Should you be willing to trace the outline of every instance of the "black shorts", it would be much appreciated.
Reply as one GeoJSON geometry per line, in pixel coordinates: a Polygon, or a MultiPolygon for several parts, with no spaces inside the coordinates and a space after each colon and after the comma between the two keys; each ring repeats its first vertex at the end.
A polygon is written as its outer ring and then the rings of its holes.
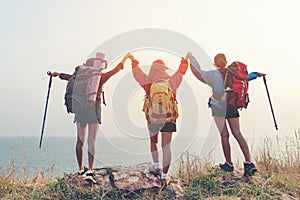
{"type": "Polygon", "coordinates": [[[212,111],[212,116],[223,116],[224,118],[224,115],[226,119],[231,118],[236,118],[240,116],[237,108],[233,106],[228,104],[226,108],[222,109],[219,108],[214,106],[211,107],[212,111]]]}
{"type": "Polygon", "coordinates": [[[176,124],[171,122],[168,122],[164,124],[159,124],[149,123],[148,126],[148,130],[152,132],[176,132],[176,124]]]}

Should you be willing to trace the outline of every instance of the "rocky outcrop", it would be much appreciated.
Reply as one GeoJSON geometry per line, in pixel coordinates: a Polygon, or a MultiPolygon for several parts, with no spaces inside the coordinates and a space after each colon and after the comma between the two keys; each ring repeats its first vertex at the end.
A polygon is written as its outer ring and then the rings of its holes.
{"type": "MultiPolygon", "coordinates": [[[[168,198],[173,199],[175,198],[178,199],[182,198],[184,193],[181,182],[173,177],[172,176],[169,184],[162,189],[162,183],[159,177],[157,177],[150,173],[152,165],[151,163],[142,163],[137,165],[126,167],[119,166],[98,168],[99,169],[93,169],[96,177],[97,183],[92,186],[106,191],[110,191],[114,189],[117,189],[123,193],[124,195],[137,192],[146,190],[150,192],[157,192],[163,190],[168,194],[168,198]]],[[[84,177],[80,177],[74,174],[72,178],[72,184],[79,185],[86,188],[91,187],[84,177]]]]}

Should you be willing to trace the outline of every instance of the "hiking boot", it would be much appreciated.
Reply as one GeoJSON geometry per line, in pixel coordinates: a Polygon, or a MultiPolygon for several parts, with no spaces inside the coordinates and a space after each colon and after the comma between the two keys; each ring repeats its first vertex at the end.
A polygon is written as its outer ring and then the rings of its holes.
{"type": "Polygon", "coordinates": [[[86,174],[86,178],[85,179],[88,183],[92,184],[96,184],[97,183],[96,178],[94,172],[93,172],[90,170],[88,170],[86,174]]]}
{"type": "Polygon", "coordinates": [[[231,166],[228,162],[226,162],[223,164],[220,163],[220,167],[223,171],[228,172],[233,172],[234,168],[232,164],[231,166]]]}
{"type": "Polygon", "coordinates": [[[160,176],[161,172],[161,169],[159,168],[155,168],[153,167],[149,169],[149,173],[150,173],[155,176],[157,177],[160,176]]]}
{"type": "Polygon", "coordinates": [[[161,179],[161,181],[162,187],[163,187],[167,186],[170,182],[171,178],[170,180],[170,177],[167,176],[165,179],[161,179]]]}
{"type": "Polygon", "coordinates": [[[87,170],[88,172],[88,168],[87,167],[83,167],[85,168],[80,170],[77,172],[77,175],[81,177],[85,177],[86,175],[87,170]]]}
{"type": "Polygon", "coordinates": [[[254,174],[257,170],[257,169],[253,163],[252,162],[250,163],[244,163],[244,176],[249,177],[249,176],[253,176],[254,174]]]}

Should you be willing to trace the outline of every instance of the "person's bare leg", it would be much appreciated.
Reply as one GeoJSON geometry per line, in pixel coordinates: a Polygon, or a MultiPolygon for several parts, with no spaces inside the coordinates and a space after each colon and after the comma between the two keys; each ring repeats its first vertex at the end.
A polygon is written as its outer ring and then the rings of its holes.
{"type": "Polygon", "coordinates": [[[171,160],[171,144],[172,136],[172,132],[162,132],[162,142],[163,158],[163,173],[167,174],[170,166],[171,160]]]}
{"type": "Polygon", "coordinates": [[[89,170],[93,170],[94,166],[95,157],[96,147],[96,137],[98,132],[99,126],[99,124],[98,123],[94,123],[92,124],[88,124],[88,142],[88,156],[89,166],[89,170]]]}
{"type": "Polygon", "coordinates": [[[233,135],[237,141],[242,151],[246,162],[250,162],[251,160],[249,149],[248,145],[245,139],[242,134],[240,129],[239,118],[231,118],[229,119],[228,120],[229,126],[233,135]]]}
{"type": "Polygon", "coordinates": [[[150,149],[152,157],[154,163],[158,163],[159,161],[158,145],[158,132],[149,132],[150,138],[150,149]]]}
{"type": "Polygon", "coordinates": [[[86,134],[86,127],[87,126],[83,127],[79,124],[81,123],[79,122],[76,123],[77,129],[77,136],[76,149],[75,147],[77,162],[79,167],[79,171],[80,170],[84,169],[83,162],[83,157],[84,145],[86,134]]]}
{"type": "Polygon", "coordinates": [[[229,133],[227,128],[226,121],[225,117],[218,116],[214,116],[214,119],[218,129],[220,133],[221,139],[222,148],[225,159],[228,163],[232,164],[231,155],[231,149],[229,141],[229,133]]]}

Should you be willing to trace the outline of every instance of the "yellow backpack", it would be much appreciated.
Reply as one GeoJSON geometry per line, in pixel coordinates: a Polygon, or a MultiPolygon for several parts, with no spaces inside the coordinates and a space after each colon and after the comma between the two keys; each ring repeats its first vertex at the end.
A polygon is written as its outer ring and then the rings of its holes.
{"type": "Polygon", "coordinates": [[[176,100],[173,93],[170,88],[168,80],[159,80],[157,81],[152,83],[150,87],[150,91],[148,97],[147,95],[144,102],[143,111],[144,113],[145,111],[146,118],[149,123],[163,124],[164,123],[171,122],[175,123],[179,115],[178,112],[178,108],[176,100]]]}

